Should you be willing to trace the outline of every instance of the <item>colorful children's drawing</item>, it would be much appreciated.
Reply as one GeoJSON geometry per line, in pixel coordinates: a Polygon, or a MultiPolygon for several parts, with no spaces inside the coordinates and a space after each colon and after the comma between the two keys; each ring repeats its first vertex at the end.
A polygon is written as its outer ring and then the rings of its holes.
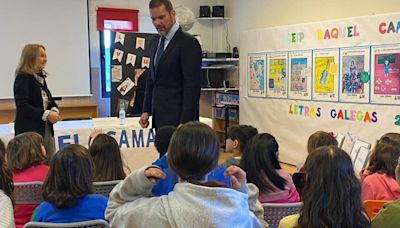
{"type": "Polygon", "coordinates": [[[342,93],[347,94],[364,94],[364,88],[365,86],[361,79],[362,74],[364,71],[364,63],[365,65],[364,55],[354,55],[352,56],[344,56],[342,62],[342,73],[341,77],[342,89],[342,93]]]}
{"type": "Polygon", "coordinates": [[[286,91],[286,64],[287,59],[285,58],[271,58],[269,64],[270,64],[269,71],[269,87],[271,90],[278,91],[286,91]]]}
{"type": "Polygon", "coordinates": [[[290,80],[291,82],[291,86],[290,90],[292,91],[299,92],[307,92],[307,75],[302,74],[307,67],[307,58],[292,58],[291,61],[291,76],[290,80]]]}
{"type": "Polygon", "coordinates": [[[333,55],[328,57],[316,57],[315,60],[314,64],[315,68],[315,77],[314,81],[315,85],[315,92],[320,93],[334,93],[334,80],[335,74],[331,70],[331,64],[336,64],[334,63],[334,59],[333,55]]]}
{"type": "Polygon", "coordinates": [[[400,53],[393,53],[389,54],[379,54],[375,55],[374,66],[374,93],[384,95],[400,95],[400,53]]]}
{"type": "Polygon", "coordinates": [[[257,56],[250,56],[249,59],[249,68],[250,66],[249,73],[249,94],[255,95],[260,94],[265,94],[265,66],[266,60],[265,62],[265,57],[257,56]]]}

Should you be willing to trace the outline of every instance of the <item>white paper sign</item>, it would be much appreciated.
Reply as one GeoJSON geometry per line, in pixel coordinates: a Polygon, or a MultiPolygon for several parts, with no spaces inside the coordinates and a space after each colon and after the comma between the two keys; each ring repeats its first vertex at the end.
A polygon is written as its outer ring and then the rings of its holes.
{"type": "Polygon", "coordinates": [[[124,52],[122,50],[116,49],[115,48],[112,60],[118,60],[120,63],[122,60],[122,59],[124,52]]]}
{"type": "Polygon", "coordinates": [[[147,67],[145,68],[149,68],[150,60],[148,57],[144,57],[143,56],[142,61],[141,67],[143,68],[147,67]]]}
{"type": "Polygon", "coordinates": [[[125,35],[125,34],[118,32],[116,34],[114,43],[118,43],[118,42],[122,44],[123,45],[124,45],[125,35]]]}
{"type": "Polygon", "coordinates": [[[135,83],[128,77],[125,81],[118,86],[117,89],[123,96],[127,93],[134,87],[135,83]]]}
{"type": "Polygon", "coordinates": [[[141,48],[144,50],[145,48],[145,39],[140,37],[137,37],[136,40],[136,49],[141,48]]]}
{"type": "Polygon", "coordinates": [[[122,78],[122,66],[120,65],[112,65],[111,74],[112,72],[112,82],[121,82],[122,78]]]}
{"type": "Polygon", "coordinates": [[[130,65],[135,66],[136,58],[137,56],[133,54],[128,53],[127,56],[126,63],[127,65],[132,64],[130,65]]]}

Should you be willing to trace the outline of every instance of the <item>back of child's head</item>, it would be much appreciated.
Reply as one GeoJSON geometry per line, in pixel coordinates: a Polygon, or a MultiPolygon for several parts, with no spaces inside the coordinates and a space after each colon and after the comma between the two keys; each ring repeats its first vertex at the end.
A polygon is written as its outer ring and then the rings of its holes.
{"type": "Polygon", "coordinates": [[[5,146],[2,140],[0,138],[0,189],[4,191],[4,192],[12,201],[13,203],[12,191],[13,189],[12,184],[13,180],[12,179],[12,175],[11,171],[6,163],[5,158],[5,146]]]}
{"type": "Polygon", "coordinates": [[[257,129],[250,125],[233,125],[235,126],[230,126],[227,131],[227,138],[233,140],[237,140],[239,143],[239,148],[240,152],[242,152],[246,149],[251,138],[258,133],[257,129]]]}
{"type": "Polygon", "coordinates": [[[378,142],[381,141],[383,142],[388,141],[390,140],[391,142],[400,143],[400,134],[398,133],[388,132],[390,133],[386,133],[383,135],[381,137],[378,141],[378,142]]]}
{"type": "Polygon", "coordinates": [[[218,164],[219,151],[220,145],[215,131],[205,124],[198,122],[188,122],[179,127],[172,136],[169,148],[169,153],[167,157],[169,166],[181,179],[189,181],[196,181],[203,180],[206,174],[212,171],[218,164]]]}
{"type": "Polygon", "coordinates": [[[4,142],[0,139],[0,155],[2,155],[3,157],[7,156],[5,155],[6,151],[6,150],[4,142]]]}
{"type": "Polygon", "coordinates": [[[39,164],[46,159],[45,151],[43,145],[43,139],[41,135],[37,133],[33,132],[26,132],[16,136],[11,140],[9,142],[7,146],[6,153],[6,158],[9,166],[12,171],[19,171],[39,164]]]}
{"type": "Polygon", "coordinates": [[[67,146],[56,153],[51,160],[49,171],[43,187],[43,196],[45,201],[49,202],[58,208],[69,207],[73,207],[76,203],[78,198],[80,198],[93,192],[92,187],[92,183],[94,172],[94,168],[92,159],[87,149],[81,145],[75,144],[67,146]]]}
{"type": "Polygon", "coordinates": [[[93,159],[94,164],[95,168],[95,173],[93,181],[105,181],[118,180],[125,179],[126,175],[123,168],[123,164],[121,156],[120,149],[116,140],[111,136],[104,134],[98,134],[94,139],[91,144],[89,148],[89,152],[93,159]]]}
{"type": "Polygon", "coordinates": [[[362,212],[361,193],[361,186],[355,175],[351,159],[349,155],[344,151],[336,146],[323,146],[316,149],[308,156],[304,166],[306,176],[302,196],[302,200],[304,204],[299,220],[299,227],[368,227],[369,222],[362,212]]]}
{"type": "Polygon", "coordinates": [[[395,171],[398,161],[400,154],[400,145],[399,141],[396,141],[396,138],[390,138],[390,136],[386,136],[384,135],[377,143],[374,148],[370,157],[368,170],[373,173],[379,172],[380,173],[384,173],[393,178],[395,178],[395,171]]]}
{"type": "Polygon", "coordinates": [[[307,143],[307,150],[309,154],[312,152],[317,148],[323,146],[329,146],[331,145],[338,146],[338,143],[336,139],[333,135],[333,134],[322,131],[318,131],[310,135],[310,136],[307,143]]]}
{"type": "Polygon", "coordinates": [[[176,129],[176,127],[174,126],[163,126],[157,130],[154,141],[154,144],[157,150],[161,157],[167,153],[171,138],[176,129]]]}
{"type": "Polygon", "coordinates": [[[285,180],[277,174],[276,170],[281,168],[278,159],[278,155],[279,147],[278,143],[275,138],[271,135],[267,133],[261,133],[256,135],[250,140],[249,145],[245,153],[243,153],[240,165],[244,170],[247,174],[247,178],[248,182],[253,183],[259,188],[264,191],[270,191],[272,187],[271,183],[280,189],[284,189],[285,180]],[[265,175],[269,180],[270,181],[265,180],[265,175]]]}

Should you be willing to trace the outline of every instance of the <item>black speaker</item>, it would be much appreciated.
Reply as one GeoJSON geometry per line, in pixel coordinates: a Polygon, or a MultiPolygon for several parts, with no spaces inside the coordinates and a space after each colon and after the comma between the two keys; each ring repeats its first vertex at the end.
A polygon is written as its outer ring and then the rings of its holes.
{"type": "Polygon", "coordinates": [[[224,17],[224,6],[222,5],[215,5],[217,6],[213,6],[212,12],[212,16],[215,17],[224,17]]]}
{"type": "Polygon", "coordinates": [[[210,17],[211,15],[211,7],[209,6],[200,6],[199,15],[199,17],[210,17]]]}

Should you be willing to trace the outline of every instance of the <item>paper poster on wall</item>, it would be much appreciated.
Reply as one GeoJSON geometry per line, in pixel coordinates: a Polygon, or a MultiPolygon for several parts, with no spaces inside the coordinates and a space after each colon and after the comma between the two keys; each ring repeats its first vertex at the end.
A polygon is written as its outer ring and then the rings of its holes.
{"type": "Polygon", "coordinates": [[[271,53],[267,54],[267,82],[268,86],[267,93],[267,97],[280,98],[287,98],[287,67],[288,55],[287,53],[280,52],[278,53],[271,53]]]}
{"type": "Polygon", "coordinates": [[[120,65],[112,65],[111,68],[112,82],[121,82],[122,78],[122,66],[120,65]]]}
{"type": "Polygon", "coordinates": [[[265,97],[266,95],[266,55],[265,53],[261,53],[259,54],[249,54],[248,61],[249,66],[248,73],[248,96],[259,97],[265,97]]]}
{"type": "Polygon", "coordinates": [[[142,68],[149,68],[150,60],[150,58],[146,57],[142,57],[141,69],[142,68]]]}
{"type": "Polygon", "coordinates": [[[288,56],[289,56],[289,71],[288,84],[289,82],[288,91],[288,99],[300,99],[311,100],[311,77],[312,51],[296,51],[294,52],[289,52],[288,56]]]}
{"type": "Polygon", "coordinates": [[[313,94],[312,99],[322,101],[338,101],[338,69],[339,49],[322,49],[320,50],[315,50],[313,54],[313,68],[314,66],[313,75],[313,94]]]}
{"type": "Polygon", "coordinates": [[[117,60],[121,63],[123,56],[124,52],[122,50],[116,49],[114,51],[112,60],[117,60]]]}
{"type": "Polygon", "coordinates": [[[118,32],[117,32],[115,36],[115,41],[113,42],[118,43],[118,42],[121,43],[123,45],[124,45],[125,35],[125,34],[118,32]]]}
{"type": "Polygon", "coordinates": [[[117,89],[121,94],[123,96],[129,92],[135,85],[135,84],[129,77],[125,79],[125,81],[120,84],[117,88],[117,89]]]}
{"type": "Polygon", "coordinates": [[[130,65],[135,66],[136,62],[136,58],[138,57],[134,54],[129,53],[127,54],[126,65],[132,64],[130,65]]]}
{"type": "Polygon", "coordinates": [[[145,48],[145,39],[140,37],[137,37],[136,39],[136,43],[135,47],[136,49],[141,48],[143,51],[145,48]]]}
{"type": "Polygon", "coordinates": [[[367,103],[369,102],[370,82],[369,64],[370,62],[370,47],[355,47],[351,48],[340,48],[340,87],[339,102],[348,102],[367,103]]]}
{"type": "Polygon", "coordinates": [[[375,46],[371,47],[371,91],[371,103],[394,104],[400,104],[400,45],[392,45],[388,46],[375,46]]]}

